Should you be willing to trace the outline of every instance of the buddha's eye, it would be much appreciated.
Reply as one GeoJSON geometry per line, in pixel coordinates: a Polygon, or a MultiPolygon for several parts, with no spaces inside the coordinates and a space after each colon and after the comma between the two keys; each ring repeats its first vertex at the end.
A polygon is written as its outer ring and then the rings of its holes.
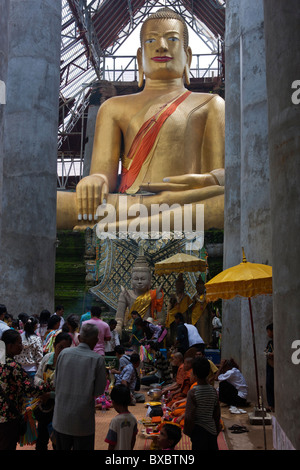
{"type": "Polygon", "coordinates": [[[174,42],[179,41],[179,38],[175,37],[169,37],[168,40],[174,42]]]}
{"type": "Polygon", "coordinates": [[[150,39],[145,40],[145,43],[151,43],[155,42],[155,39],[154,38],[150,38],[150,39]]]}

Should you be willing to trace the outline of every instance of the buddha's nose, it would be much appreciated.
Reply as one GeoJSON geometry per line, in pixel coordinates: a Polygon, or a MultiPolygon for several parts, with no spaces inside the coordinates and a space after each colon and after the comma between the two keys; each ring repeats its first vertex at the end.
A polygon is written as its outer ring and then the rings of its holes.
{"type": "Polygon", "coordinates": [[[164,52],[168,50],[168,44],[166,39],[162,38],[160,38],[157,43],[157,51],[160,52],[164,52]]]}

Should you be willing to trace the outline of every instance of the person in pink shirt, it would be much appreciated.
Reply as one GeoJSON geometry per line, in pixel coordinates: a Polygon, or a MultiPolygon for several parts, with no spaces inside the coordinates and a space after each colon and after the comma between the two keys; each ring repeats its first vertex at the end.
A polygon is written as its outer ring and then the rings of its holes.
{"type": "Polygon", "coordinates": [[[98,341],[94,349],[95,352],[103,356],[105,355],[105,343],[106,341],[110,341],[111,337],[111,334],[109,325],[100,318],[101,314],[101,309],[97,306],[93,306],[91,309],[91,319],[87,320],[82,323],[82,325],[89,323],[96,325],[99,331],[98,337],[98,341]]]}

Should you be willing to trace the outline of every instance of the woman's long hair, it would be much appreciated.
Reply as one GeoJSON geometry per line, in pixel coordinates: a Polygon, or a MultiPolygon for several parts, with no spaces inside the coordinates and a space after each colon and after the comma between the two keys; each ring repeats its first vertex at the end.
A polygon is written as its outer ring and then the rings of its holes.
{"type": "Polygon", "coordinates": [[[38,320],[34,317],[30,316],[26,322],[24,326],[24,330],[26,339],[33,335],[36,335],[35,331],[38,324],[38,320]]]}

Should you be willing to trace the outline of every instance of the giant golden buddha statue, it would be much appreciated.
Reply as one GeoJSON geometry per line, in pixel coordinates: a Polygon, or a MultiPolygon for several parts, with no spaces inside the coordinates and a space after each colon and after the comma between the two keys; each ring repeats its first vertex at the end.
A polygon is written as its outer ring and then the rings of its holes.
{"type": "Polygon", "coordinates": [[[150,208],[154,205],[165,203],[182,207],[186,204],[192,205],[194,219],[196,204],[204,204],[204,228],[223,228],[224,198],[224,124],[225,118],[224,101],[219,95],[193,92],[186,90],[185,83],[189,85],[189,69],[193,53],[188,45],[188,31],[184,20],[171,9],[162,8],[146,19],[141,28],[141,46],[137,52],[139,71],[139,83],[141,87],[145,76],[145,86],[138,94],[113,97],[104,102],[99,109],[96,124],[90,175],[79,181],[75,193],[59,192],[57,203],[57,229],[84,229],[88,226],[93,226],[102,219],[99,207],[115,207],[119,229],[124,231],[136,216],[135,210],[130,216],[130,208],[134,209],[136,204],[142,204],[150,210],[144,217],[161,219],[161,214],[151,216],[150,208]],[[126,214],[121,214],[121,205],[126,197],[126,214]],[[122,162],[122,175],[118,175],[120,158],[122,162]]]}

